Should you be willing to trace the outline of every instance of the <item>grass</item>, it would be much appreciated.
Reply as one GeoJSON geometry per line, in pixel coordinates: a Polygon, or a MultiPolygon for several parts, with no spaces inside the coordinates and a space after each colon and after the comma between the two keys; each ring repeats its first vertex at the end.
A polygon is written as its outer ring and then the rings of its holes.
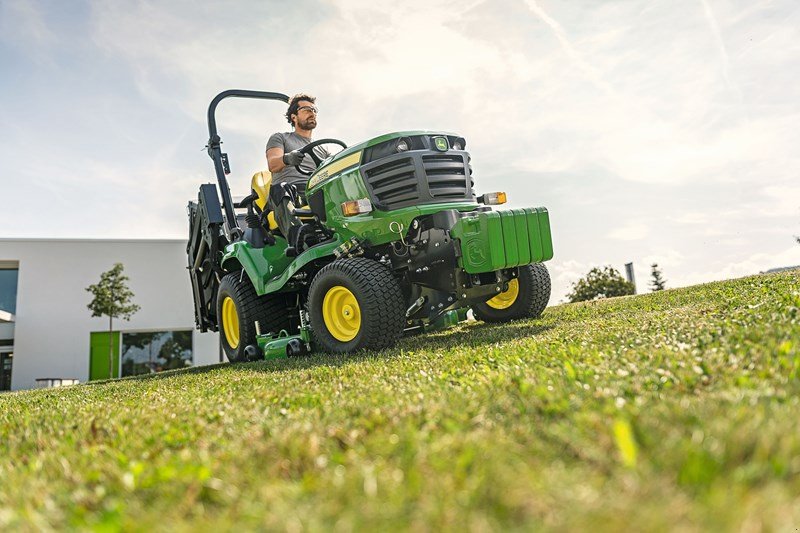
{"type": "Polygon", "coordinates": [[[638,296],[549,308],[541,319],[494,326],[473,322],[439,334],[407,338],[390,351],[345,357],[320,356],[240,365],[216,365],[143,378],[0,395],[0,529],[191,530],[273,529],[284,530],[421,529],[516,530],[799,530],[800,522],[800,286],[796,272],[760,276],[638,296]]]}

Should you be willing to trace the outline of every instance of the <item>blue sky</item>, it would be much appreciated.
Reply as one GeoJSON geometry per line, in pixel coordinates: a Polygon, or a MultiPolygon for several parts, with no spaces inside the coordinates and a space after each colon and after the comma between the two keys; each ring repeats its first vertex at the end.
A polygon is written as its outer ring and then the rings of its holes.
{"type": "MultiPolygon", "coordinates": [[[[210,98],[227,87],[317,94],[321,112],[317,137],[338,137],[352,144],[392,130],[437,129],[456,131],[468,140],[479,192],[507,190],[512,207],[545,205],[550,209],[556,254],[551,266],[556,303],[592,265],[635,263],[640,289],[645,291],[650,262],[659,262],[671,287],[755,273],[773,267],[800,264],[800,247],[792,237],[800,234],[800,4],[791,0],[761,1],[678,0],[668,1],[413,1],[189,2],[0,0],[0,158],[0,192],[3,202],[1,237],[94,237],[178,238],[186,236],[185,206],[200,183],[214,180],[210,159],[201,151],[207,137],[205,114],[210,98]]],[[[264,167],[263,148],[269,133],[286,129],[279,103],[225,102],[219,110],[220,130],[233,166],[233,193],[245,194],[249,175],[264,167]]]]}

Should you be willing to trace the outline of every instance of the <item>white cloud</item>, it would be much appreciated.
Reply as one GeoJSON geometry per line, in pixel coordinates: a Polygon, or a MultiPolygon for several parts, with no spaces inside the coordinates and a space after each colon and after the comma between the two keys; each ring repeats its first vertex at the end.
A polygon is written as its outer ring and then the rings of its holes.
{"type": "Polygon", "coordinates": [[[3,0],[0,4],[0,40],[6,43],[26,47],[46,47],[53,44],[56,40],[56,36],[47,23],[43,12],[44,8],[41,3],[33,0],[3,0]]]}
{"type": "Polygon", "coordinates": [[[677,278],[678,287],[716,280],[729,279],[757,274],[773,268],[777,268],[800,265],[800,246],[794,244],[774,253],[757,252],[738,260],[711,270],[693,270],[684,275],[677,278]]]}
{"type": "Polygon", "coordinates": [[[800,185],[767,185],[761,190],[761,194],[766,197],[764,215],[770,217],[800,217],[800,185]]]}
{"type": "Polygon", "coordinates": [[[641,240],[647,237],[649,233],[649,229],[648,225],[640,222],[631,223],[613,230],[608,234],[608,238],[624,241],[634,241],[641,240]]]}

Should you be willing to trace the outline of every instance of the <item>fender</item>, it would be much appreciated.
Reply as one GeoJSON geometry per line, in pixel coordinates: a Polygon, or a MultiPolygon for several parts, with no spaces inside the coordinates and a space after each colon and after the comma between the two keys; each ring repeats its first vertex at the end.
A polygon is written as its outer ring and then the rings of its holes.
{"type": "Polygon", "coordinates": [[[333,240],[311,247],[296,257],[291,258],[284,255],[285,241],[279,236],[275,245],[262,248],[254,248],[244,241],[238,241],[231,244],[227,247],[221,261],[223,269],[227,271],[235,271],[238,263],[247,274],[251,281],[258,295],[280,291],[294,275],[309,263],[313,261],[333,257],[333,251],[343,242],[337,233],[333,240]]]}

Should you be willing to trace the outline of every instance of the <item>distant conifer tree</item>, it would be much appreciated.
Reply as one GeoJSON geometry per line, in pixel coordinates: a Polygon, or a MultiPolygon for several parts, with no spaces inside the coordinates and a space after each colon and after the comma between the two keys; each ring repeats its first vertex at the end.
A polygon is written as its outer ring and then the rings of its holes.
{"type": "Polygon", "coordinates": [[[667,280],[663,279],[663,275],[657,263],[653,263],[651,266],[651,278],[650,287],[653,292],[658,291],[664,290],[666,287],[666,281],[667,280]]]}

